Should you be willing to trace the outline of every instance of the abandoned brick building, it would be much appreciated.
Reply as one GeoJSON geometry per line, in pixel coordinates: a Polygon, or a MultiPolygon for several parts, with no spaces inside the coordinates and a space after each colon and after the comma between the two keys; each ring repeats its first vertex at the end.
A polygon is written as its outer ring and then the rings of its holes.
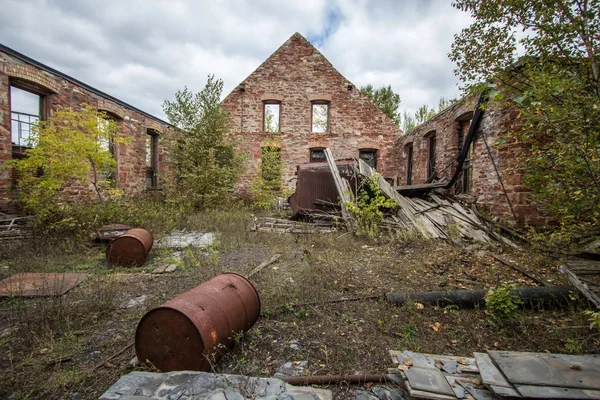
{"type": "Polygon", "coordinates": [[[260,174],[260,163],[263,152],[274,148],[278,151],[284,166],[281,181],[281,189],[294,190],[296,169],[299,164],[325,160],[323,149],[329,147],[336,159],[353,158],[362,158],[375,167],[387,179],[395,182],[397,165],[395,148],[401,131],[388,117],[333,67],[331,63],[300,34],[296,32],[278,49],[224,99],[223,104],[232,117],[233,126],[231,134],[248,153],[248,167],[240,182],[239,193],[247,193],[253,179],[260,174]]]}
{"type": "Polygon", "coordinates": [[[547,223],[548,219],[531,199],[530,191],[523,183],[523,171],[519,164],[519,156],[527,150],[520,141],[510,138],[508,132],[518,128],[516,110],[501,110],[492,106],[482,113],[479,122],[473,121],[477,101],[473,99],[464,99],[444,110],[400,139],[398,144],[399,160],[398,171],[400,192],[409,194],[424,187],[447,186],[457,169],[457,159],[463,149],[472,121],[476,124],[474,139],[465,152],[466,156],[453,187],[446,188],[449,193],[466,202],[476,204],[479,209],[485,211],[509,224],[518,225],[541,225],[547,223]],[[436,181],[441,183],[425,185],[429,181],[436,181]]]}
{"type": "MultiPolygon", "coordinates": [[[[132,138],[131,144],[112,146],[111,150],[117,162],[116,182],[127,196],[137,195],[160,186],[159,178],[162,170],[163,157],[160,136],[168,132],[169,124],[126,103],[47,66],[5,46],[0,44],[0,204],[6,205],[10,195],[10,190],[15,183],[10,169],[1,168],[8,159],[21,157],[28,146],[28,138],[33,124],[38,120],[45,120],[56,110],[67,107],[77,110],[85,103],[98,108],[116,121],[125,135],[132,138]]],[[[67,190],[71,196],[82,196],[88,194],[90,187],[72,187],[67,190]]]]}
{"type": "MultiPolygon", "coordinates": [[[[281,189],[294,191],[297,165],[324,160],[324,148],[329,147],[336,159],[361,158],[374,167],[403,193],[411,193],[433,180],[439,188],[450,180],[457,167],[457,156],[462,150],[476,107],[475,101],[463,100],[451,106],[406,135],[377,107],[333,67],[331,63],[300,34],[295,33],[224,99],[223,105],[231,115],[232,125],[230,135],[248,155],[248,166],[239,183],[239,194],[247,195],[254,179],[260,175],[261,158],[266,150],[274,150],[283,163],[283,172],[280,182],[281,189]]],[[[49,117],[53,111],[67,106],[78,110],[84,102],[104,111],[119,124],[124,134],[132,138],[131,144],[114,146],[113,153],[117,163],[117,183],[127,196],[138,195],[160,187],[165,171],[160,135],[169,134],[170,124],[0,44],[0,166],[12,158],[23,157],[32,123],[49,117]]],[[[452,194],[483,209],[509,223],[538,225],[548,222],[531,199],[529,190],[522,183],[523,171],[518,168],[518,157],[525,149],[522,144],[508,139],[506,132],[511,129],[516,117],[513,112],[492,108],[484,112],[456,183],[446,189],[452,194]]],[[[9,169],[0,168],[0,204],[6,204],[15,181],[9,169]]],[[[89,187],[72,187],[67,190],[74,196],[82,196],[89,192],[89,187]]]]}

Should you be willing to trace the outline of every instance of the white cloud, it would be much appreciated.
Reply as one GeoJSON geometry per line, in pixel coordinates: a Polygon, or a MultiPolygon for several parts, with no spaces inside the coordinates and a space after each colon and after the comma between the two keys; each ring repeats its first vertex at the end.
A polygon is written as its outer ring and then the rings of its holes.
{"type": "Polygon", "coordinates": [[[413,110],[423,103],[435,105],[440,96],[453,97],[458,94],[451,64],[447,58],[453,34],[469,23],[468,16],[452,9],[448,2],[421,0],[368,2],[364,0],[305,0],[301,1],[259,0],[253,1],[231,0],[195,1],[173,0],[97,1],[65,0],[5,0],[0,18],[0,34],[4,44],[150,113],[162,117],[161,103],[186,85],[195,92],[204,85],[207,74],[212,73],[224,80],[226,93],[232,89],[296,31],[311,39],[342,74],[359,86],[370,83],[377,86],[390,84],[402,97],[402,108],[413,110]]]}

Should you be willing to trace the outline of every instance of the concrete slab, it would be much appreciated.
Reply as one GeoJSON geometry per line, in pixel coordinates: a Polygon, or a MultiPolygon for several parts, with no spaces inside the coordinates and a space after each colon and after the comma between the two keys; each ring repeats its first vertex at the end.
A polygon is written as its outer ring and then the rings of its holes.
{"type": "Polygon", "coordinates": [[[214,233],[210,232],[186,232],[183,231],[179,232],[172,232],[156,242],[156,248],[170,248],[179,249],[188,247],[199,248],[205,248],[211,246],[214,242],[216,238],[214,233]]]}
{"type": "Polygon", "coordinates": [[[136,371],[122,377],[101,396],[99,400],[123,400],[135,398],[140,400],[147,399],[157,400],[161,399],[196,400],[243,400],[247,398],[258,400],[275,400],[279,399],[294,400],[332,400],[332,394],[330,390],[307,387],[295,387],[275,378],[261,378],[232,375],[215,374],[203,372],[183,371],[164,373],[156,373],[136,371]]]}

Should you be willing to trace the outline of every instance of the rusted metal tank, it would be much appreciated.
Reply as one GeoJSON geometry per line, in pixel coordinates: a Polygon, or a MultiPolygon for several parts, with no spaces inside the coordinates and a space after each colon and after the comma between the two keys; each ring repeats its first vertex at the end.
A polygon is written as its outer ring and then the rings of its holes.
{"type": "Polygon", "coordinates": [[[234,336],[251,328],[257,320],[260,313],[260,299],[257,291],[250,281],[238,274],[228,273],[218,276],[150,311],[141,319],[137,327],[135,337],[135,347],[138,360],[142,363],[149,361],[152,365],[162,371],[188,370],[209,371],[211,365],[220,359],[226,349],[231,349],[235,343],[234,336]]]}
{"type": "Polygon", "coordinates": [[[121,266],[134,267],[142,265],[153,245],[153,238],[150,232],[139,228],[129,230],[109,243],[106,250],[106,256],[108,264],[112,266],[121,266]]]}

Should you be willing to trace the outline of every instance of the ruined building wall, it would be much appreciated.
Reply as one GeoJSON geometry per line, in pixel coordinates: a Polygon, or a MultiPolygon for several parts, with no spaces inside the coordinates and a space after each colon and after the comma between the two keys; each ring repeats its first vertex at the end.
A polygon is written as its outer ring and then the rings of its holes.
{"type": "Polygon", "coordinates": [[[359,149],[377,149],[377,168],[383,176],[393,181],[396,177],[397,153],[395,149],[401,131],[389,118],[331,65],[328,60],[303,37],[296,33],[224,99],[223,105],[232,117],[233,126],[230,135],[248,155],[248,171],[243,175],[238,189],[240,193],[247,194],[253,179],[260,174],[260,163],[262,147],[274,144],[280,148],[284,169],[281,185],[283,189],[291,190],[295,188],[296,166],[310,161],[310,148],[329,147],[336,159],[359,157],[359,149]],[[280,105],[280,127],[279,140],[275,144],[270,138],[274,135],[263,131],[264,101],[278,101],[280,105]],[[329,101],[329,131],[322,133],[312,132],[312,101],[329,101]]]}
{"type": "MultiPolygon", "coordinates": [[[[507,132],[518,128],[517,121],[517,113],[515,109],[502,110],[495,107],[491,107],[484,112],[472,150],[472,186],[466,193],[455,187],[448,189],[450,193],[469,203],[475,203],[479,209],[498,217],[505,223],[518,226],[547,224],[549,220],[532,200],[530,191],[523,183],[524,172],[519,165],[519,159],[526,150],[523,144],[517,140],[510,138],[507,132]],[[496,165],[517,218],[514,218],[494,167],[492,158],[496,165]],[[485,140],[489,147],[489,153],[486,147],[485,140]]],[[[436,176],[450,180],[457,167],[456,160],[460,150],[458,140],[461,126],[465,136],[476,105],[475,99],[466,99],[443,111],[402,138],[398,145],[400,185],[407,185],[408,154],[407,146],[413,145],[412,184],[421,184],[426,182],[428,175],[429,136],[436,135],[436,176]]]]}
{"type": "MultiPolygon", "coordinates": [[[[12,158],[14,149],[11,138],[11,106],[10,91],[11,85],[41,96],[40,114],[42,119],[47,119],[53,112],[68,107],[78,111],[86,103],[106,112],[116,121],[124,135],[132,139],[128,145],[119,144],[115,150],[115,157],[117,161],[117,170],[118,184],[127,196],[139,195],[147,190],[146,142],[149,138],[147,134],[148,130],[159,134],[156,157],[157,188],[159,188],[161,176],[164,171],[163,163],[164,153],[159,136],[169,133],[169,125],[164,122],[96,90],[84,84],[79,84],[70,78],[4,47],[0,51],[0,203],[5,206],[11,195],[12,182],[10,169],[3,168],[4,163],[12,158]]],[[[72,197],[86,197],[90,195],[92,187],[76,184],[66,190],[72,197]]]]}

